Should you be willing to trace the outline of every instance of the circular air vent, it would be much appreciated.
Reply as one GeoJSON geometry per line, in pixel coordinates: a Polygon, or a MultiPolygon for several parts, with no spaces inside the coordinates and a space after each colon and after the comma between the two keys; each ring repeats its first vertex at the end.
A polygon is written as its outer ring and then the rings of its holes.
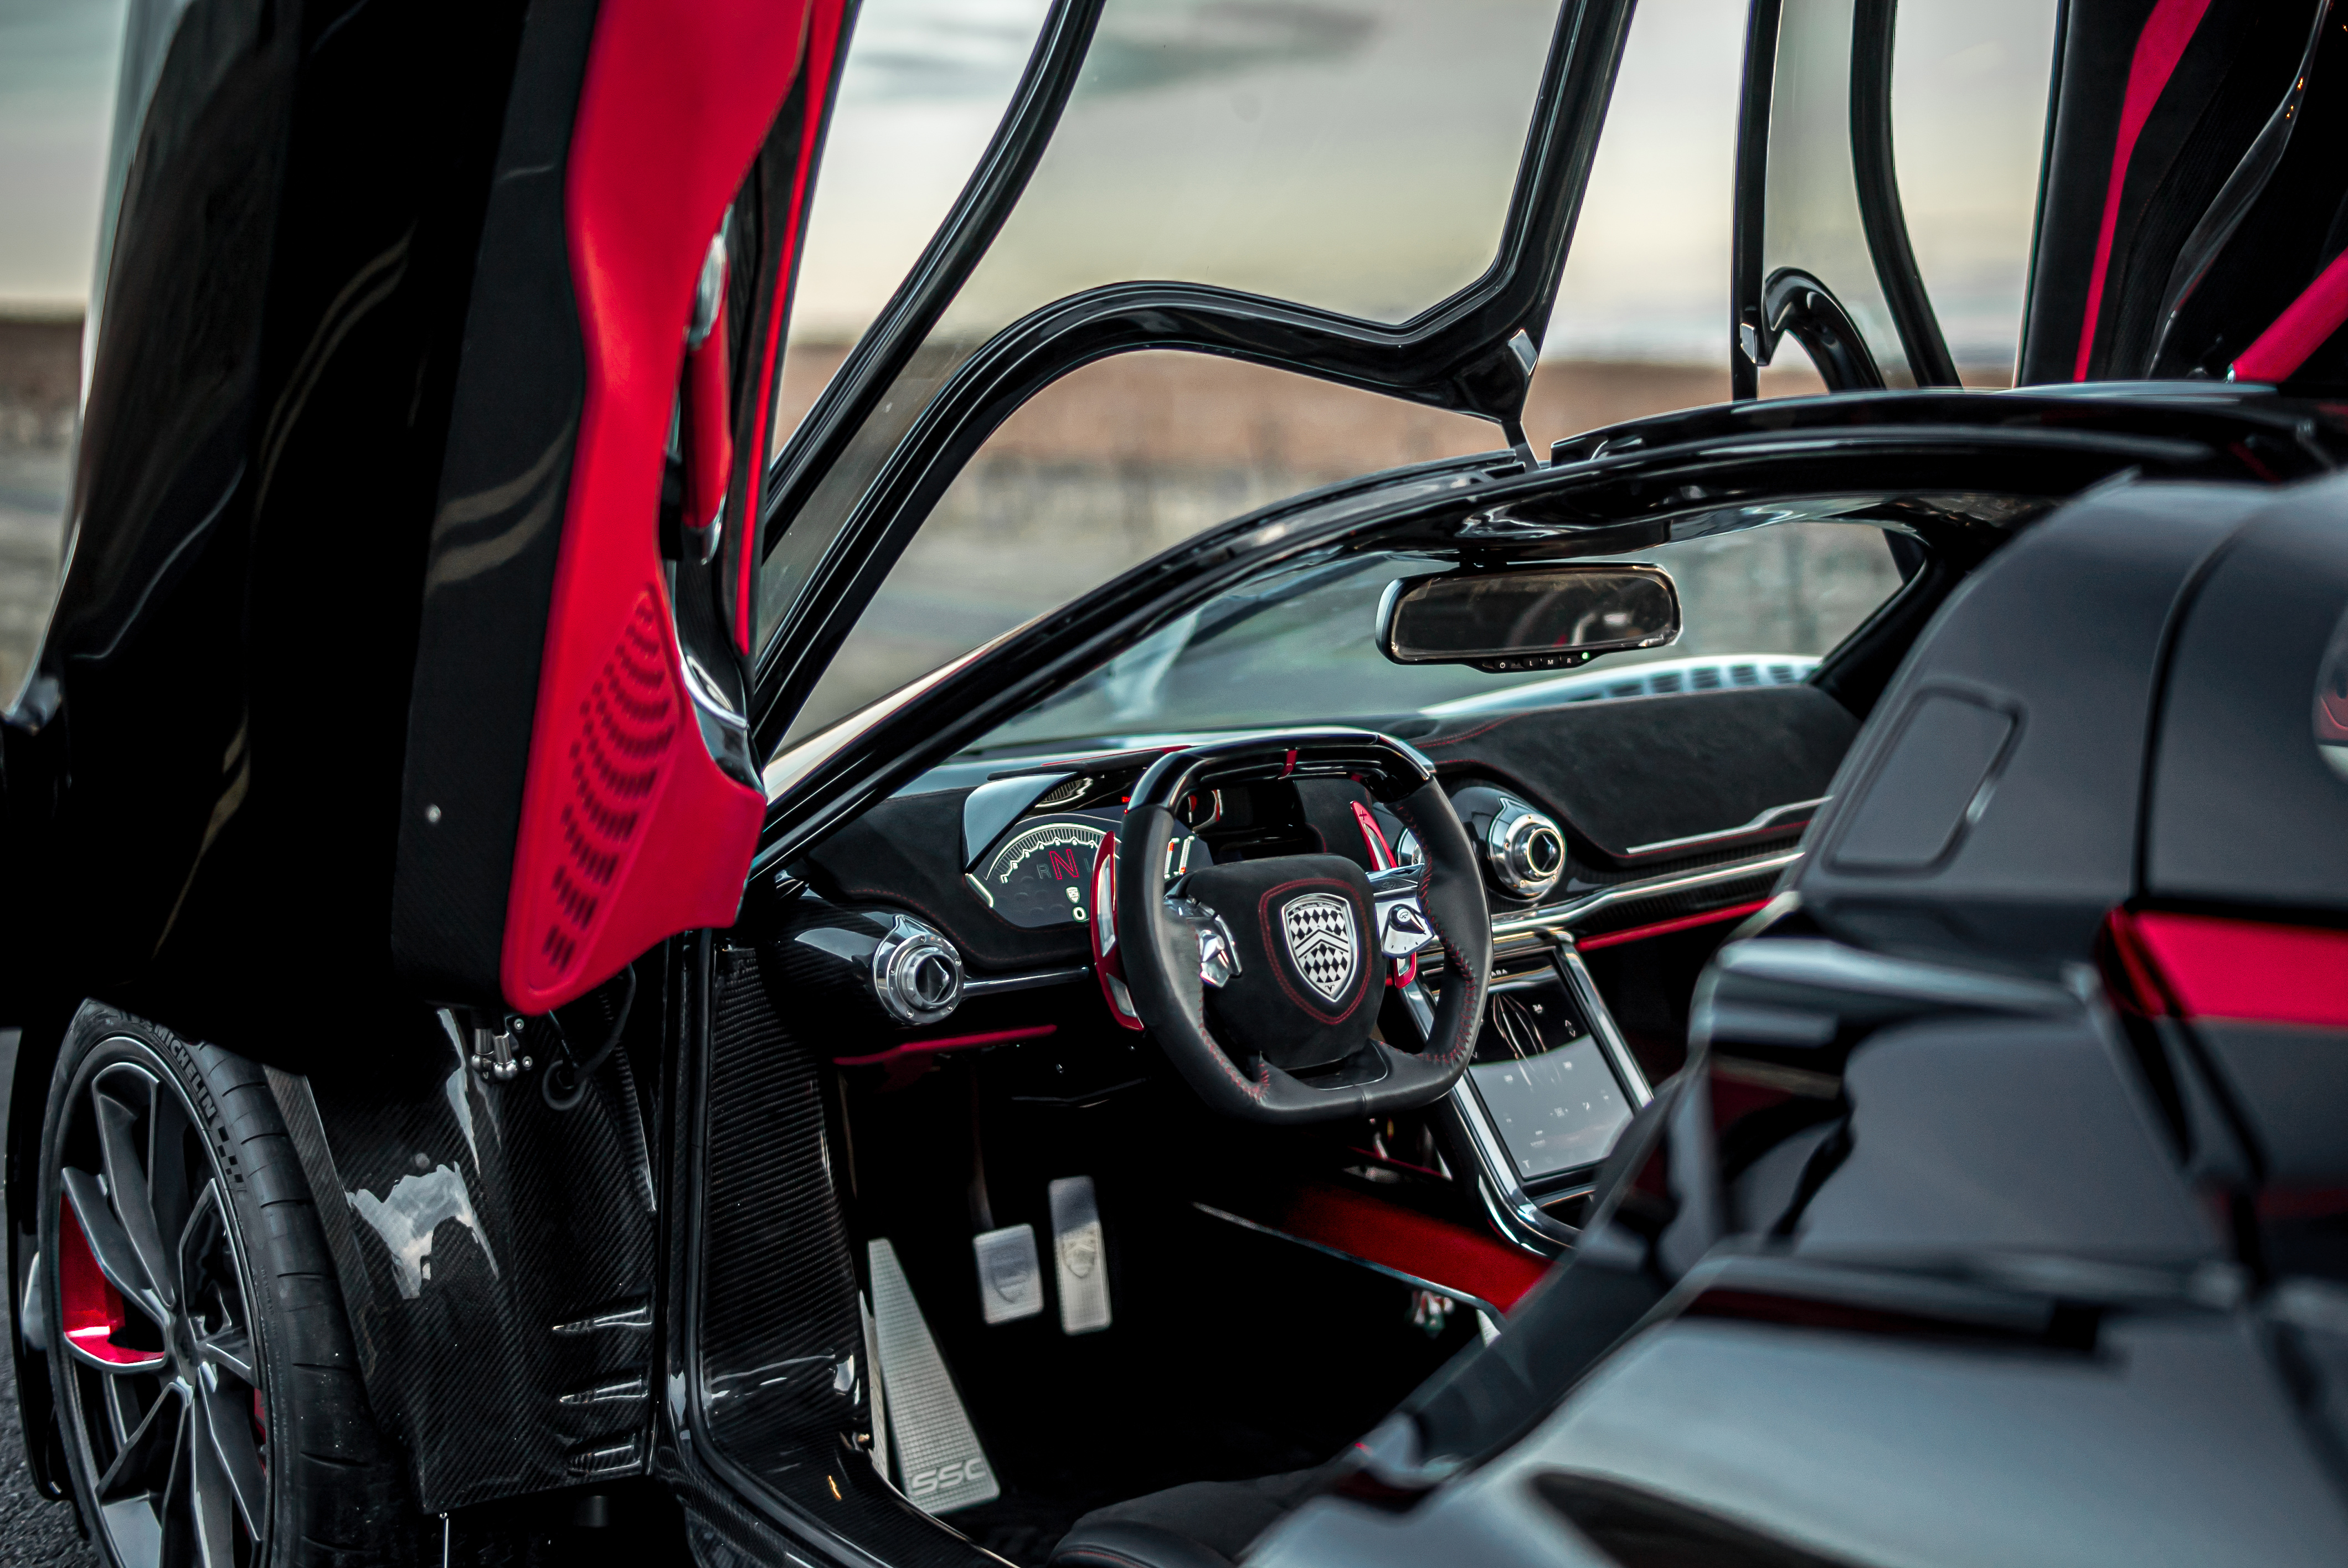
{"type": "Polygon", "coordinates": [[[897,916],[889,935],[872,953],[872,980],[876,995],[886,1010],[901,1022],[922,1027],[942,1020],[957,1007],[963,989],[963,969],[958,951],[944,936],[910,917],[897,916]]]}
{"type": "Polygon", "coordinates": [[[1483,848],[1487,875],[1497,891],[1513,900],[1536,900],[1551,891],[1565,869],[1566,842],[1555,821],[1518,797],[1484,786],[1470,786],[1454,796],[1454,805],[1469,834],[1483,848]]]}

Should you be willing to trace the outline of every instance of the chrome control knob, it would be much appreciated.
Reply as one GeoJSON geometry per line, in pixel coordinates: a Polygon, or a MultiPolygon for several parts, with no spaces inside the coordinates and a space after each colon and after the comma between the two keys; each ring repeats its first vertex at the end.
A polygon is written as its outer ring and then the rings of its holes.
{"type": "Polygon", "coordinates": [[[946,937],[909,916],[895,916],[891,930],[871,954],[871,977],[875,993],[885,1010],[901,1022],[921,1027],[936,1023],[953,1012],[962,998],[964,978],[959,952],[946,937]]]}
{"type": "Polygon", "coordinates": [[[1487,876],[1498,891],[1513,899],[1540,899],[1554,887],[1565,869],[1567,848],[1564,835],[1555,821],[1518,797],[1484,786],[1470,786],[1454,797],[1455,807],[1471,835],[1483,847],[1487,876]]]}

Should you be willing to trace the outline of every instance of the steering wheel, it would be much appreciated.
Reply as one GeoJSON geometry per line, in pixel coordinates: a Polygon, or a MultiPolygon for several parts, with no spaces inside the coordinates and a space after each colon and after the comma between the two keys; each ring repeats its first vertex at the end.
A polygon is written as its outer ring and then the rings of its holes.
{"type": "MultiPolygon", "coordinates": [[[[1135,786],[1120,830],[1101,845],[1094,869],[1092,935],[1097,971],[1118,1021],[1150,1032],[1188,1082],[1210,1107],[1246,1121],[1289,1123],[1391,1114],[1440,1099],[1465,1071],[1484,1011],[1490,975],[1490,921],[1474,848],[1426,759],[1399,742],[1365,731],[1329,728],[1206,745],[1163,755],[1135,786]],[[1352,779],[1395,813],[1423,846],[1424,863],[1366,872],[1353,860],[1333,854],[1280,856],[1184,870],[1173,864],[1173,845],[1189,831],[1174,808],[1235,783],[1307,778],[1352,779]],[[1422,992],[1409,992],[1422,1040],[1415,1051],[1373,1035],[1390,980],[1407,984],[1421,947],[1439,947],[1447,973],[1430,1017],[1422,992]]],[[[1375,859],[1390,860],[1365,808],[1355,806],[1375,859]]]]}

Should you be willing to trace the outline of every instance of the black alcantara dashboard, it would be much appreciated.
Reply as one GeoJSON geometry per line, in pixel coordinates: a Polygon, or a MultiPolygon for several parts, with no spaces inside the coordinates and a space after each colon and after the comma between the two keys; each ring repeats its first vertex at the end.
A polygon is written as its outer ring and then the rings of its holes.
{"type": "MultiPolygon", "coordinates": [[[[1557,917],[1590,935],[1752,897],[1806,825],[1858,727],[1857,718],[1815,686],[1796,685],[1577,703],[1469,719],[1364,722],[1415,746],[1434,763],[1488,858],[1488,894],[1500,938],[1557,917]]],[[[1159,751],[1077,750],[954,763],[931,771],[792,866],[789,874],[835,907],[891,907],[936,927],[979,978],[1084,963],[1087,948],[1083,886],[1102,838],[1117,827],[1126,794],[1159,751]]],[[[1196,837],[1180,849],[1193,865],[1291,853],[1365,853],[1352,806],[1368,794],[1336,780],[1221,791],[1187,814],[1196,837]]],[[[1379,827],[1405,859],[1411,854],[1403,824],[1375,806],[1379,827]]]]}

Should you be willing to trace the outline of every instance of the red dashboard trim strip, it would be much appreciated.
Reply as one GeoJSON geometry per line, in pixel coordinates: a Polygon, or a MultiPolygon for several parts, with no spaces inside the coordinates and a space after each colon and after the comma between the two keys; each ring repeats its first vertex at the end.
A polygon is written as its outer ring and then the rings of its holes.
{"type": "Polygon", "coordinates": [[[1007,1043],[1051,1036],[1056,1032],[1056,1025],[1050,1024],[959,1036],[903,1042],[886,1050],[865,1055],[834,1059],[835,1067],[881,1065],[915,1057],[955,1050],[1007,1043]]]}
{"type": "Polygon", "coordinates": [[[1576,940],[1576,949],[1585,952],[1630,942],[1666,935],[1711,924],[1739,918],[1766,908],[1770,900],[1763,899],[1674,919],[1604,933],[1576,940]]]}

